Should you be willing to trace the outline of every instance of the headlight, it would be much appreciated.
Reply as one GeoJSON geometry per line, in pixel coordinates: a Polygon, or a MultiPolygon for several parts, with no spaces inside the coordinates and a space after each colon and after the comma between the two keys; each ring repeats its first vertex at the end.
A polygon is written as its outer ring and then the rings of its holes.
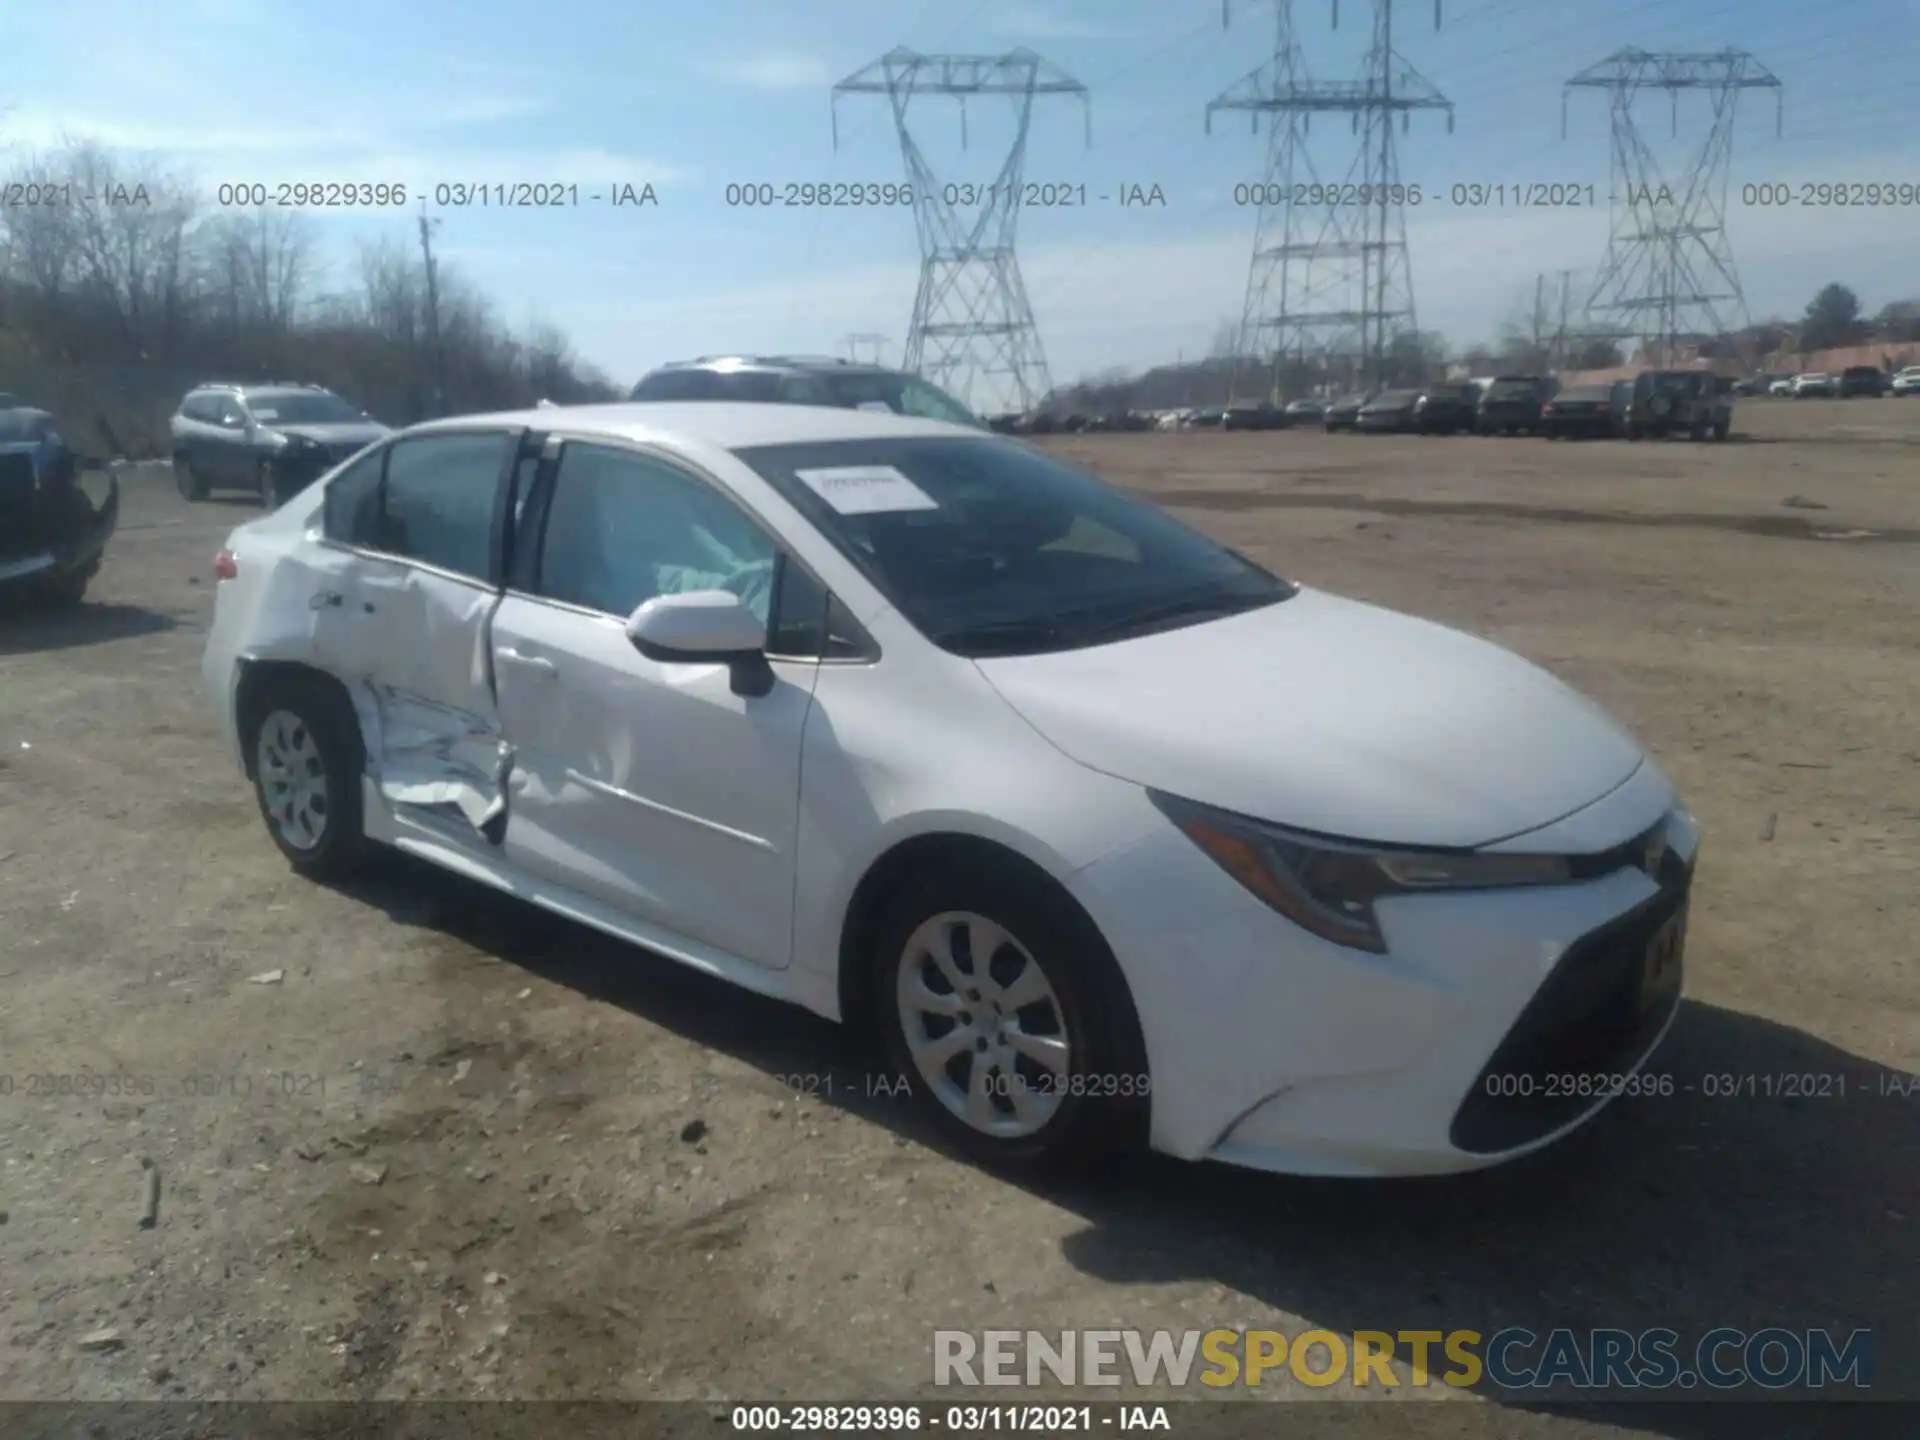
{"type": "Polygon", "coordinates": [[[1570,859],[1562,856],[1406,849],[1365,845],[1304,834],[1152,790],[1152,803],[1197,846],[1261,901],[1310,932],[1350,948],[1383,954],[1387,948],[1374,912],[1375,901],[1389,896],[1423,892],[1515,888],[1568,883],[1573,877],[1570,859]]]}

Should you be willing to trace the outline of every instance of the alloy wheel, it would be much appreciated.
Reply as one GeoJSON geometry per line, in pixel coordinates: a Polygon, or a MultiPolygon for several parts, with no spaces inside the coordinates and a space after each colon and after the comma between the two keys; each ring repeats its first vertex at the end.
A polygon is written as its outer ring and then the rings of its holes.
{"type": "Polygon", "coordinates": [[[1022,1139],[1037,1133],[1051,1120],[1068,1093],[1073,1059],[1063,1007],[1043,969],[1028,949],[1004,927],[978,913],[953,910],[926,919],[910,936],[896,965],[896,995],[901,1031],[922,1084],[946,1110],[978,1133],[1002,1139],[1022,1139]]]}
{"type": "Polygon", "coordinates": [[[287,710],[274,710],[260,726],[255,767],[265,806],[282,839],[296,850],[310,851],[318,847],[324,838],[328,821],[327,780],[324,761],[316,738],[302,717],[287,710]]]}

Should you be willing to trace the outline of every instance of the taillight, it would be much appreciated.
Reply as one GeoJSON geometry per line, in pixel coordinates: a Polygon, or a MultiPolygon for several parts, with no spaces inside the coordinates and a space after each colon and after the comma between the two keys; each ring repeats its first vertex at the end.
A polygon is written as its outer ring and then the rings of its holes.
{"type": "Polygon", "coordinates": [[[236,558],[231,550],[222,548],[217,554],[213,563],[213,571],[217,581],[231,580],[237,576],[236,558]]]}

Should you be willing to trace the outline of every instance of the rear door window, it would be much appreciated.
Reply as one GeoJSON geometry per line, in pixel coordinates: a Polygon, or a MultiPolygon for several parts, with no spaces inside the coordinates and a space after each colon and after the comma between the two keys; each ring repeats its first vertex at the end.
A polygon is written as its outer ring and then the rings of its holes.
{"type": "Polygon", "coordinates": [[[483,431],[425,435],[397,442],[389,449],[382,493],[379,550],[479,580],[493,579],[494,517],[507,466],[516,448],[517,432],[483,431]]]}

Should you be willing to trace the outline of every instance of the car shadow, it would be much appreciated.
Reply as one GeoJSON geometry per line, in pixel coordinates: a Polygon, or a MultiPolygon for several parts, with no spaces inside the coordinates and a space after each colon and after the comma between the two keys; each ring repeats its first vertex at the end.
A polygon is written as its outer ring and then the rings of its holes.
{"type": "MultiPolygon", "coordinates": [[[[1825,1328],[1842,1344],[1855,1328],[1872,1328],[1873,1395],[1917,1399],[1913,1286],[1920,1264],[1920,1082],[1785,1025],[1689,999],[1647,1074],[1673,1078],[1669,1094],[1619,1100],[1585,1129],[1540,1153],[1492,1170],[1428,1180],[1354,1181],[1282,1177],[1144,1155],[1075,1182],[1014,1181],[1085,1222],[1062,1246],[1070,1265],[1107,1283],[1136,1286],[1207,1280],[1336,1332],[1476,1329],[1678,1331],[1677,1357],[1710,1329],[1825,1328]]],[[[862,1039],[818,1017],[738,989],[423,864],[399,858],[348,891],[405,923],[430,926],[535,974],[631,1013],[773,1076],[819,1076],[817,1100],[935,1146],[862,1039]]],[[[1825,1406],[1771,1404],[1760,1422],[1751,1406],[1696,1401],[1569,1403],[1565,1393],[1536,1397],[1481,1382],[1474,1393],[1514,1410],[1564,1413],[1681,1440],[1726,1436],[1856,1433],[1825,1406]]],[[[1848,1420],[1895,1419],[1905,1405],[1843,1405],[1848,1420]]],[[[1169,1319],[1173,1329],[1236,1325],[1227,1305],[1218,1317],[1169,1319]]]]}
{"type": "Polygon", "coordinates": [[[0,598],[0,655],[15,655],[76,648],[164,632],[178,628],[180,622],[171,616],[140,606],[82,600],[81,604],[52,607],[24,594],[0,598]]]}

